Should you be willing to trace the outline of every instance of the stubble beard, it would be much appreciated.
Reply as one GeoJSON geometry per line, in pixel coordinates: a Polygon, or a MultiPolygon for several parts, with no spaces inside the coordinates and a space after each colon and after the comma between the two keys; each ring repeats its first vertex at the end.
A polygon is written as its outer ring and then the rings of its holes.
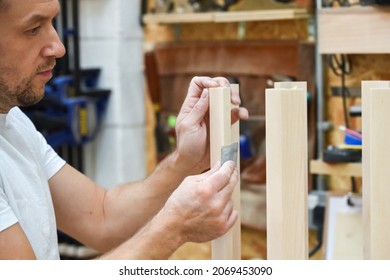
{"type": "Polygon", "coordinates": [[[23,90],[17,95],[17,101],[19,105],[19,106],[24,107],[31,106],[36,104],[43,99],[44,95],[44,88],[38,92],[37,93],[38,89],[33,90],[32,84],[30,79],[27,83],[27,87],[23,90]]]}
{"type": "MultiPolygon", "coordinates": [[[[4,78],[0,76],[0,107],[9,106],[9,109],[15,106],[26,107],[31,106],[36,104],[43,99],[44,95],[44,86],[43,84],[42,89],[34,87],[32,82],[35,76],[35,75],[24,79],[17,84],[20,84],[13,89],[9,86],[4,78]]],[[[55,64],[55,59],[51,59],[46,63],[37,68],[37,73],[41,71],[45,70],[49,68],[53,68],[55,64]]],[[[13,72],[9,69],[0,69],[1,73],[5,74],[13,72]]]]}
{"type": "Polygon", "coordinates": [[[19,87],[18,85],[15,89],[11,89],[4,80],[0,78],[0,101],[3,105],[7,104],[10,108],[14,106],[27,107],[36,104],[43,98],[44,94],[44,89],[40,90],[42,92],[38,92],[38,89],[34,89],[32,83],[32,78],[27,78],[21,81],[19,87]]]}

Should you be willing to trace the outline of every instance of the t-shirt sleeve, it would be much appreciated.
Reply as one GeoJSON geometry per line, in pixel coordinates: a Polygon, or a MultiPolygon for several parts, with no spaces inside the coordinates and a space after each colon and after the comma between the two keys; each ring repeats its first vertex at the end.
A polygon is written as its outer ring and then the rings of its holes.
{"type": "Polygon", "coordinates": [[[55,174],[64,166],[65,162],[54,150],[47,142],[43,135],[38,131],[30,119],[17,107],[15,107],[12,112],[14,117],[13,122],[19,122],[20,129],[24,128],[23,129],[23,134],[34,138],[33,145],[33,149],[38,155],[38,159],[48,180],[55,174]]]}
{"type": "Polygon", "coordinates": [[[8,201],[2,188],[0,183],[0,232],[18,222],[18,220],[8,203],[8,201]]]}
{"type": "Polygon", "coordinates": [[[59,156],[47,142],[46,140],[41,133],[37,132],[37,135],[40,148],[41,155],[43,162],[42,161],[47,177],[47,179],[49,179],[54,175],[65,165],[65,161],[59,156]]]}

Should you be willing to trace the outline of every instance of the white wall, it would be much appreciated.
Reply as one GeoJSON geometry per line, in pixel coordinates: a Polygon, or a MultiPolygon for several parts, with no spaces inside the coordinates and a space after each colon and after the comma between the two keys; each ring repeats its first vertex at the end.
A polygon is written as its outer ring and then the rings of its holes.
{"type": "Polygon", "coordinates": [[[144,178],[146,173],[145,154],[145,128],[143,58],[142,48],[143,34],[139,23],[140,1],[128,0],[81,0],[80,5],[80,63],[82,68],[97,67],[103,69],[99,87],[112,89],[107,112],[101,129],[95,142],[86,146],[84,154],[86,174],[104,187],[109,188],[120,183],[137,180],[144,178]]]}

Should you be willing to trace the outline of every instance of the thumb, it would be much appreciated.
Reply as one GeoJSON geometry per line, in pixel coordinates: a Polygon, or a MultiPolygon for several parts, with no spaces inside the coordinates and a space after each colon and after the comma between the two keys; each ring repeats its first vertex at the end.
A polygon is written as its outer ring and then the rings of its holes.
{"type": "MultiPolygon", "coordinates": [[[[226,184],[228,184],[231,179],[233,174],[236,170],[234,162],[230,161],[228,161],[222,165],[222,167],[215,172],[210,175],[206,180],[209,184],[211,189],[216,192],[217,192],[224,188],[226,184]]],[[[233,187],[237,184],[232,184],[233,187]]]]}

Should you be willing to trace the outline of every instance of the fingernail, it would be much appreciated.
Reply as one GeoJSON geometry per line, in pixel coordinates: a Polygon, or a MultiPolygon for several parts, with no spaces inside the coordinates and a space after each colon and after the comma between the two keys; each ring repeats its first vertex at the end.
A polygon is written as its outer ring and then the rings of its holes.
{"type": "Polygon", "coordinates": [[[235,168],[235,162],[231,160],[227,161],[228,165],[230,165],[230,167],[235,168]]]}

